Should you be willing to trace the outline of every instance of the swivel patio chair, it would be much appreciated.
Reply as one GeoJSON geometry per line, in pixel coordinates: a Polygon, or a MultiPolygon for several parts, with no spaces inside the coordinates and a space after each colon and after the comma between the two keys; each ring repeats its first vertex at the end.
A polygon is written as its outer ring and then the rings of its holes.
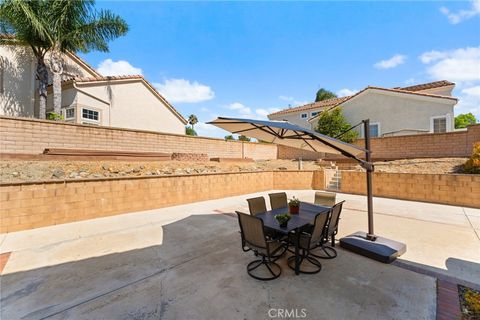
{"type": "Polygon", "coordinates": [[[256,216],[257,214],[264,213],[267,211],[265,199],[264,197],[255,197],[257,198],[253,198],[247,199],[247,201],[249,206],[249,210],[251,215],[256,216]]]}
{"type": "Polygon", "coordinates": [[[247,264],[247,273],[252,277],[256,279],[266,281],[278,278],[281,274],[281,267],[275,262],[278,258],[274,258],[274,254],[283,248],[282,244],[277,240],[267,238],[264,232],[264,227],[263,222],[260,218],[240,212],[236,211],[240,227],[242,242],[242,249],[244,252],[253,251],[256,256],[262,257],[247,264]],[[263,269],[263,275],[259,270],[263,269]]]}
{"type": "Polygon", "coordinates": [[[319,247],[321,250],[320,254],[314,253],[316,254],[311,253],[314,257],[324,259],[332,259],[336,257],[338,252],[334,249],[335,245],[335,237],[338,232],[338,227],[343,204],[346,201],[341,201],[333,206],[330,212],[330,216],[327,229],[326,237],[319,243],[319,247]],[[331,246],[327,245],[330,240],[331,246]]]}
{"type": "Polygon", "coordinates": [[[285,192],[281,192],[279,193],[273,193],[269,194],[270,201],[271,207],[272,210],[282,208],[284,208],[288,207],[287,196],[285,192]]]}
{"type": "Polygon", "coordinates": [[[316,204],[331,207],[335,205],[336,195],[336,193],[328,192],[316,192],[315,195],[314,204],[316,204]]]}
{"type": "MultiPolygon", "coordinates": [[[[250,214],[253,216],[263,213],[267,211],[266,205],[264,197],[258,197],[254,198],[247,199],[249,207],[250,214]]],[[[268,238],[275,239],[282,241],[285,250],[277,252],[279,253],[272,257],[274,258],[278,258],[284,254],[288,247],[288,238],[278,233],[271,229],[267,228],[264,231],[268,238]]]]}
{"type": "MultiPolygon", "coordinates": [[[[322,268],[320,261],[315,258],[311,253],[311,250],[317,248],[322,239],[326,237],[329,217],[329,213],[319,213],[315,216],[313,228],[310,233],[304,232],[300,232],[299,245],[300,251],[301,251],[299,272],[306,274],[314,274],[320,272],[322,268]],[[304,267],[308,264],[307,263],[311,265],[310,270],[308,270],[304,267]]],[[[288,257],[287,262],[288,266],[293,270],[295,270],[295,255],[288,257]]]]}

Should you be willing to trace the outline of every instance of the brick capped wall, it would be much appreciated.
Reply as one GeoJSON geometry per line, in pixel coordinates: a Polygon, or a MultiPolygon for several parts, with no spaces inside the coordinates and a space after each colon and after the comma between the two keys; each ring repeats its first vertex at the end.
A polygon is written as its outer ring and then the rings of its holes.
{"type": "Polygon", "coordinates": [[[226,141],[220,139],[160,133],[149,131],[134,130],[118,128],[92,126],[25,118],[0,117],[0,153],[17,154],[41,154],[45,148],[63,148],[143,152],[186,153],[206,154],[210,157],[237,158],[251,158],[256,160],[277,159],[277,146],[272,144],[253,143],[234,141],[226,141]]]}
{"type": "MultiPolygon", "coordinates": [[[[421,201],[480,208],[480,175],[454,174],[445,175],[435,174],[386,173],[373,173],[373,195],[376,196],[421,201]]],[[[348,171],[342,171],[342,175],[341,192],[357,194],[366,194],[366,180],[364,172],[348,171]]]]}

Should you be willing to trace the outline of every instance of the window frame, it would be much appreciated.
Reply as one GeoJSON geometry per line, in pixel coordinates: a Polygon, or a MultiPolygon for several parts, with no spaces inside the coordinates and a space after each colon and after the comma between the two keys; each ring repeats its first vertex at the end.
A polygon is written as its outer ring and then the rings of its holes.
{"type": "Polygon", "coordinates": [[[301,113],[300,116],[301,119],[304,120],[302,119],[307,119],[308,117],[308,113],[301,113]]]}
{"type": "Polygon", "coordinates": [[[315,117],[316,116],[321,112],[317,111],[313,111],[315,112],[311,112],[311,117],[315,117]]]}
{"type": "Polygon", "coordinates": [[[446,115],[442,115],[440,116],[434,116],[430,118],[430,132],[433,133],[444,133],[448,132],[448,116],[446,115]],[[445,121],[445,131],[443,132],[435,132],[435,129],[434,124],[436,119],[444,119],[445,121]]]}
{"type": "MultiPolygon", "coordinates": [[[[382,135],[381,130],[381,126],[380,122],[371,122],[369,123],[370,127],[376,125],[377,127],[377,136],[372,136],[371,133],[371,129],[370,132],[370,138],[380,138],[382,135]]],[[[362,125],[361,133],[361,137],[364,139],[365,137],[364,126],[362,125]]]]}
{"type": "Polygon", "coordinates": [[[83,107],[81,109],[81,116],[80,114],[81,121],[82,123],[87,122],[89,122],[95,124],[99,124],[101,120],[101,111],[97,109],[93,108],[83,107]],[[98,118],[97,120],[84,117],[84,110],[96,112],[98,114],[98,118]]]}
{"type": "Polygon", "coordinates": [[[76,118],[76,109],[73,105],[73,107],[67,107],[63,108],[63,115],[65,120],[75,120],[76,118]],[[67,113],[69,110],[73,110],[73,116],[71,117],[67,117],[67,113]]]}

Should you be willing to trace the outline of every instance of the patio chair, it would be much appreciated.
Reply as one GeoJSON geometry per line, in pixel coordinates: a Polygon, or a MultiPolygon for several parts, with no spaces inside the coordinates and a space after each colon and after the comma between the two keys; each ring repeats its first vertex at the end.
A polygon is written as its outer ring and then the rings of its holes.
{"type": "Polygon", "coordinates": [[[268,239],[265,235],[263,222],[260,218],[240,212],[236,211],[240,227],[242,242],[242,250],[245,252],[252,250],[256,256],[262,257],[247,264],[247,273],[252,277],[256,279],[266,281],[275,279],[279,277],[281,273],[281,268],[275,261],[279,258],[274,258],[274,254],[283,248],[282,244],[278,240],[268,239]],[[263,272],[267,276],[262,276],[262,274],[255,274],[253,271],[258,269],[259,267],[263,267],[263,272]]]}
{"type": "Polygon", "coordinates": [[[314,204],[322,205],[331,207],[335,205],[336,195],[336,193],[328,192],[316,192],[315,195],[314,204]]]}
{"type": "Polygon", "coordinates": [[[333,206],[330,212],[330,216],[328,224],[326,236],[319,244],[321,250],[321,254],[312,254],[314,257],[324,259],[332,259],[336,257],[338,252],[334,249],[335,245],[335,236],[338,231],[338,227],[343,204],[346,201],[341,201],[333,206]],[[331,240],[331,246],[325,245],[331,240]]]}
{"type": "MultiPolygon", "coordinates": [[[[300,261],[300,267],[298,272],[308,274],[314,274],[320,272],[322,268],[320,261],[315,258],[310,251],[318,247],[322,240],[326,237],[328,228],[329,213],[320,213],[315,216],[313,228],[310,233],[304,232],[300,232],[299,247],[301,252],[300,261]],[[310,270],[301,267],[305,266],[308,262],[311,266],[310,270]]],[[[293,270],[295,270],[295,255],[288,257],[287,262],[288,266],[293,270]]]]}
{"type": "Polygon", "coordinates": [[[253,198],[247,199],[248,204],[249,208],[250,214],[256,216],[257,214],[264,213],[267,211],[265,199],[264,197],[255,197],[257,198],[253,198]]]}
{"type": "Polygon", "coordinates": [[[282,208],[288,207],[287,196],[285,192],[280,192],[282,193],[273,193],[269,194],[270,201],[271,207],[272,210],[282,208]]]}

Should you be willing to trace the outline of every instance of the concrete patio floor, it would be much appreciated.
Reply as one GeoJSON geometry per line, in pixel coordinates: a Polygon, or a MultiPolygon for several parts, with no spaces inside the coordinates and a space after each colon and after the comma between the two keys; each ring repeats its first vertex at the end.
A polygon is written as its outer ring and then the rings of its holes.
{"type": "MultiPolygon", "coordinates": [[[[278,309],[304,311],[309,319],[434,319],[436,307],[436,282],[434,277],[405,269],[420,268],[480,287],[480,210],[450,206],[378,198],[374,198],[376,234],[407,243],[407,253],[393,265],[382,264],[340,249],[337,259],[322,261],[323,269],[319,274],[295,276],[281,259],[282,277],[270,282],[260,282],[246,275],[245,265],[255,257],[241,251],[237,219],[227,214],[237,210],[247,210],[245,198],[264,193],[258,193],[173,207],[134,213],[0,235],[1,253],[11,252],[0,279],[1,319],[269,319],[278,309]]],[[[366,228],[365,197],[338,193],[338,200],[346,200],[340,224],[340,236],[366,228]]],[[[287,193],[312,202],[314,190],[292,190],[287,193]]]]}

